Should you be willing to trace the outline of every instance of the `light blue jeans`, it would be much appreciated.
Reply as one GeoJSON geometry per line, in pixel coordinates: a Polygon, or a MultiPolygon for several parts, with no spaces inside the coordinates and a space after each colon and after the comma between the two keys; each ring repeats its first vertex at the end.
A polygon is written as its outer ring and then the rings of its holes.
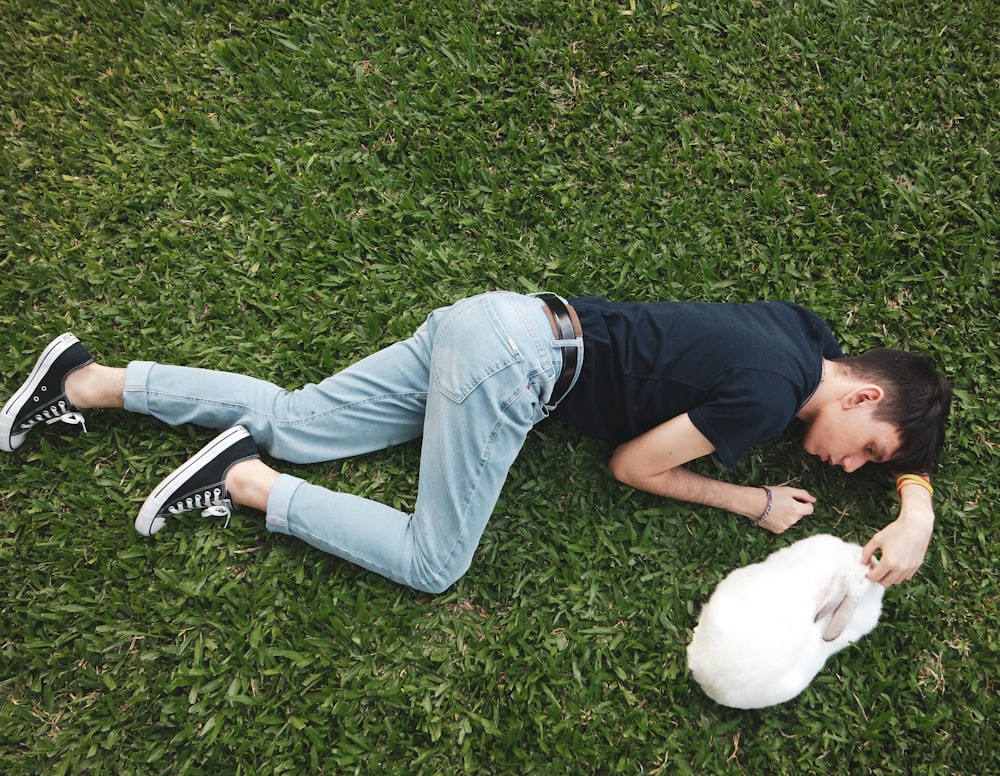
{"type": "Polygon", "coordinates": [[[531,428],[554,408],[547,403],[562,365],[564,347],[578,349],[577,376],[583,357],[582,339],[556,341],[540,299],[504,292],[475,296],[434,312],[411,338],[397,343],[320,382],[291,392],[255,378],[221,372],[132,361],[126,371],[125,408],[174,424],[191,423],[220,430],[242,423],[258,445],[275,458],[296,463],[328,461],[365,453],[422,437],[418,492],[413,515],[370,500],[312,485],[298,478],[282,474],[269,496],[266,517],[267,529],[299,538],[318,548],[413,588],[434,593],[443,591],[467,571],[507,475],[531,428]]]}

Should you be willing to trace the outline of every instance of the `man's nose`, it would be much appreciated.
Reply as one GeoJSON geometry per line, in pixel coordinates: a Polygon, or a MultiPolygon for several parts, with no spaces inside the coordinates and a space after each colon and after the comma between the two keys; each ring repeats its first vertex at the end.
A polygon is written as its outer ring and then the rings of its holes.
{"type": "Polygon", "coordinates": [[[840,463],[843,470],[847,473],[851,473],[859,468],[864,464],[864,460],[858,456],[847,456],[842,459],[840,463]]]}

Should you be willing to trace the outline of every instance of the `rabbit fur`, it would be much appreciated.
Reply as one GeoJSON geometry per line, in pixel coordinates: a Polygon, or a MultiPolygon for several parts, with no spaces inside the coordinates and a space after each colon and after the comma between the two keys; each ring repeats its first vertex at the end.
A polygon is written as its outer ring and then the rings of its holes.
{"type": "Polygon", "coordinates": [[[829,535],[815,535],[776,551],[760,563],[736,569],[723,579],[703,608],[687,651],[689,669],[707,695],[722,705],[743,709],[760,708],[788,701],[804,690],[825,664],[828,657],[873,630],[879,619],[884,588],[866,577],[869,567],[861,564],[862,547],[829,535]]]}

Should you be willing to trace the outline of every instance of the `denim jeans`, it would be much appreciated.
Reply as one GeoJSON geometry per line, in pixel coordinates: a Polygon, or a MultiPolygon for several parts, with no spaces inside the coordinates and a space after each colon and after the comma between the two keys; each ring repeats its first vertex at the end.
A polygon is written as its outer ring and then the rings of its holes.
{"type": "Polygon", "coordinates": [[[539,299],[501,291],[473,297],[433,312],[415,334],[318,383],[289,392],[267,382],[236,374],[142,362],[129,363],[126,374],[125,408],[172,424],[191,423],[220,430],[242,423],[258,445],[276,459],[297,463],[328,461],[365,453],[422,437],[418,493],[413,514],[406,514],[378,502],[316,486],[289,475],[281,475],[268,498],[266,523],[269,530],[295,536],[320,549],[411,587],[434,593],[443,591],[466,572],[508,473],[530,429],[554,407],[546,405],[563,363],[563,347],[577,348],[577,378],[583,356],[582,339],[557,341],[539,299]]]}

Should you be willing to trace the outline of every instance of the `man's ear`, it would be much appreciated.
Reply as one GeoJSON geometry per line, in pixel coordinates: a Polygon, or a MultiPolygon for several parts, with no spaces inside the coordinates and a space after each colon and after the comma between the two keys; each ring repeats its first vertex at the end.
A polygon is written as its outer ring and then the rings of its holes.
{"type": "Polygon", "coordinates": [[[884,398],[884,392],[882,388],[876,384],[865,384],[856,387],[843,396],[842,403],[845,409],[862,406],[868,403],[878,404],[884,398]]]}

